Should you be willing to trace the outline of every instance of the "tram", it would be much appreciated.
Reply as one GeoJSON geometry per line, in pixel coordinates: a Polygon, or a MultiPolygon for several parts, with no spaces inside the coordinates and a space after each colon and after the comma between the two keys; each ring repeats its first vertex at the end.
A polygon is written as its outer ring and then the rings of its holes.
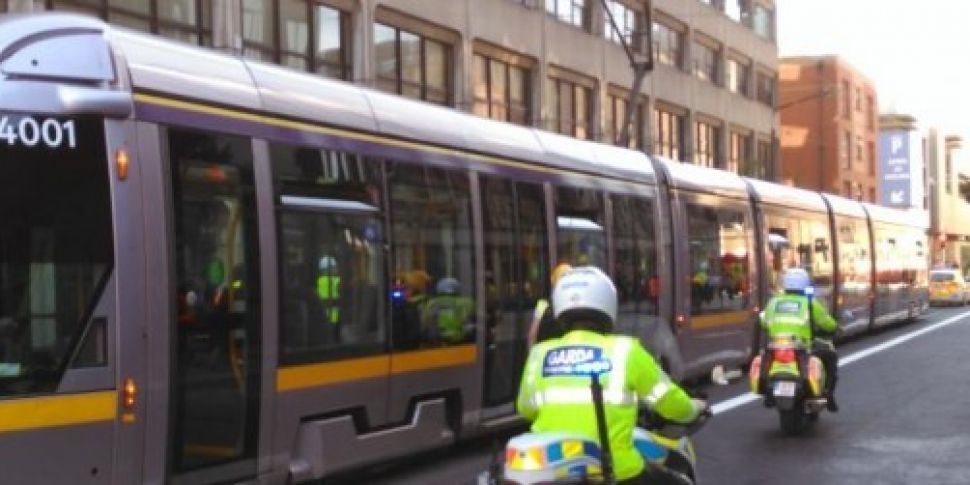
{"type": "Polygon", "coordinates": [[[548,294],[550,269],[563,262],[602,266],[620,289],[619,330],[638,337],[678,379],[704,374],[715,364],[743,365],[757,346],[757,314],[785,267],[805,266],[846,331],[857,332],[917,316],[928,306],[926,218],[647,156],[641,153],[473,117],[462,113],[118,28],[87,17],[56,13],[0,18],[0,445],[4,483],[286,483],[310,480],[439,447],[515,423],[513,401],[526,352],[526,330],[536,301],[548,294]]]}

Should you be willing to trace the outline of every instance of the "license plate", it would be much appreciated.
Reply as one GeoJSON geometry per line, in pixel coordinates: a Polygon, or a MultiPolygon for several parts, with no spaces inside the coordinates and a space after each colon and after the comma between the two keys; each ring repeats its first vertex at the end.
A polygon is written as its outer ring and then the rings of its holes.
{"type": "Polygon", "coordinates": [[[777,397],[794,397],[795,393],[795,383],[788,381],[779,381],[781,382],[776,382],[774,386],[773,395],[777,397]]]}

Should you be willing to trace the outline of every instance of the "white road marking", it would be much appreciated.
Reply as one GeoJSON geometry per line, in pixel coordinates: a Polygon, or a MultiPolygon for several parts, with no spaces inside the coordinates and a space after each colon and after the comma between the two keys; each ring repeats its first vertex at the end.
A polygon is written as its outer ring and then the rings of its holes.
{"type": "MultiPolygon", "coordinates": [[[[904,335],[899,336],[887,341],[866,349],[857,352],[846,357],[840,358],[839,366],[840,368],[875,354],[886,350],[925,334],[954,323],[970,316],[970,312],[964,312],[964,313],[948,318],[942,321],[904,335]]],[[[715,415],[734,409],[759,399],[762,396],[749,392],[718,403],[711,407],[712,411],[715,415]]]]}

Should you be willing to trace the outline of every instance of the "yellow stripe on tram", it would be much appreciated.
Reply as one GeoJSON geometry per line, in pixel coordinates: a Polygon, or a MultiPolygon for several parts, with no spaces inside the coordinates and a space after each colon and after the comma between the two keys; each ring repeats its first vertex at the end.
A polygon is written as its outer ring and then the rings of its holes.
{"type": "Polygon", "coordinates": [[[740,310],[727,312],[702,315],[692,316],[690,327],[693,329],[705,329],[747,324],[751,316],[751,312],[747,310],[740,310]]]}
{"type": "Polygon", "coordinates": [[[361,358],[327,363],[292,366],[279,369],[277,373],[277,392],[284,392],[344,383],[371,378],[387,377],[393,374],[398,374],[474,364],[477,358],[477,348],[472,344],[458,346],[361,358]]]}
{"type": "Polygon", "coordinates": [[[117,391],[102,391],[89,393],[28,398],[0,401],[0,433],[85,424],[114,420],[117,415],[117,391]]]}
{"type": "Polygon", "coordinates": [[[397,374],[457,366],[474,364],[477,357],[477,348],[473,345],[458,346],[404,353],[392,354],[391,361],[391,374],[397,374]]]}

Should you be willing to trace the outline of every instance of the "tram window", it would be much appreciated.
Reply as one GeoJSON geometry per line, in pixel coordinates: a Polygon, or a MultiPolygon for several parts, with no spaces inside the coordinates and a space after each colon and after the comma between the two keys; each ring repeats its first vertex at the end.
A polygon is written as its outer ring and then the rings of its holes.
{"type": "Polygon", "coordinates": [[[615,253],[613,274],[617,287],[619,299],[619,319],[635,318],[639,314],[657,315],[660,290],[653,206],[651,201],[633,197],[613,196],[614,241],[615,253]]]}
{"type": "Polygon", "coordinates": [[[77,149],[34,149],[0,142],[0,294],[0,399],[21,395],[52,392],[57,388],[65,362],[74,352],[73,345],[90,324],[86,321],[103,293],[114,263],[109,182],[102,124],[100,120],[76,120],[77,149]]]}
{"type": "Polygon", "coordinates": [[[750,297],[749,284],[749,273],[748,230],[742,213],[736,210],[688,204],[687,209],[690,263],[691,305],[693,315],[746,309],[750,297]]]}
{"type": "Polygon", "coordinates": [[[557,233],[558,263],[567,263],[574,266],[593,265],[606,271],[606,240],[604,211],[602,193],[593,190],[565,187],[557,187],[555,194],[557,233]]]}
{"type": "Polygon", "coordinates": [[[541,186],[513,182],[491,177],[481,177],[483,207],[486,301],[486,312],[488,352],[486,356],[486,400],[490,405],[512,401],[527,353],[526,345],[528,329],[538,300],[548,294],[548,260],[544,195],[541,186]]]}
{"type": "Polygon", "coordinates": [[[271,145],[271,155],[274,174],[280,194],[280,290],[281,308],[280,357],[282,363],[289,364],[379,353],[386,350],[386,265],[382,195],[383,189],[381,164],[350,153],[328,150],[271,145]]]}
{"type": "Polygon", "coordinates": [[[871,257],[869,249],[870,240],[868,227],[865,220],[840,217],[837,219],[839,244],[839,270],[843,291],[850,293],[864,293],[868,291],[871,285],[871,257]]]}
{"type": "Polygon", "coordinates": [[[817,297],[827,302],[831,295],[833,270],[832,248],[828,225],[810,214],[785,211],[784,216],[767,211],[766,218],[768,227],[767,258],[769,269],[769,288],[773,290],[781,290],[781,276],[789,268],[803,268],[811,275],[817,297]]]}
{"type": "Polygon", "coordinates": [[[388,166],[387,181],[390,193],[391,237],[393,244],[393,267],[391,295],[393,322],[392,340],[395,350],[460,344],[474,341],[476,309],[475,301],[474,242],[472,227],[469,180],[467,172],[392,162],[388,166]]]}

